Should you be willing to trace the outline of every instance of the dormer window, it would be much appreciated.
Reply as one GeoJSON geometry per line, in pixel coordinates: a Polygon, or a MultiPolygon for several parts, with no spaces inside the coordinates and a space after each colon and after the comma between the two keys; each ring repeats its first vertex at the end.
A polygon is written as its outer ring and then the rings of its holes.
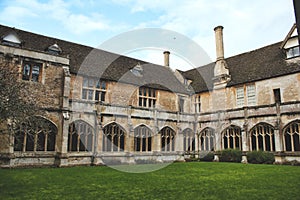
{"type": "Polygon", "coordinates": [[[56,43],[48,47],[48,52],[54,55],[58,55],[61,54],[62,50],[61,49],[58,45],[58,43],[57,45],[56,43]]]}
{"type": "Polygon", "coordinates": [[[15,32],[12,32],[8,34],[3,37],[2,38],[2,44],[8,45],[11,46],[20,47],[21,45],[21,41],[18,36],[15,32]]]}
{"type": "Polygon", "coordinates": [[[286,49],[286,54],[287,58],[291,58],[300,56],[299,46],[294,46],[296,47],[292,47],[288,49],[286,49]]]}
{"type": "Polygon", "coordinates": [[[142,77],[143,75],[143,69],[140,64],[137,64],[135,67],[130,70],[132,74],[133,74],[138,77],[142,77]]]}
{"type": "Polygon", "coordinates": [[[296,24],[295,23],[284,40],[281,45],[280,48],[283,49],[286,54],[286,58],[288,59],[293,58],[300,56],[299,44],[297,28],[296,24]]]}

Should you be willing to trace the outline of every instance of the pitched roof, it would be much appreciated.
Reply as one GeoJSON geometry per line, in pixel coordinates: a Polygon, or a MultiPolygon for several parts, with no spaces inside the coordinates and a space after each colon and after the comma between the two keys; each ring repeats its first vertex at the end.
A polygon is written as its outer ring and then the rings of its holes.
{"type": "Polygon", "coordinates": [[[170,69],[163,66],[157,65],[143,61],[116,54],[102,50],[79,44],[33,33],[9,27],[0,25],[0,36],[2,37],[13,30],[16,33],[22,42],[21,48],[31,50],[47,53],[50,45],[57,44],[62,51],[59,56],[68,57],[70,60],[70,72],[74,74],[78,73],[89,76],[100,77],[107,80],[116,81],[120,81],[141,86],[145,84],[154,88],[168,90],[174,92],[182,93],[186,94],[187,92],[186,88],[181,84],[170,69]],[[135,76],[129,71],[139,64],[142,66],[144,75],[141,77],[135,76]]]}
{"type": "MultiPolygon", "coordinates": [[[[227,87],[267,79],[285,75],[293,73],[300,72],[300,60],[297,61],[297,57],[294,61],[290,60],[287,60],[284,51],[280,47],[283,42],[279,42],[253,51],[230,57],[225,59],[227,63],[231,77],[231,81],[227,85],[227,87]]],[[[191,86],[192,86],[196,93],[207,91],[213,89],[213,84],[212,79],[214,75],[213,72],[215,63],[210,63],[210,64],[193,69],[182,73],[186,78],[192,80],[191,86]]]]}

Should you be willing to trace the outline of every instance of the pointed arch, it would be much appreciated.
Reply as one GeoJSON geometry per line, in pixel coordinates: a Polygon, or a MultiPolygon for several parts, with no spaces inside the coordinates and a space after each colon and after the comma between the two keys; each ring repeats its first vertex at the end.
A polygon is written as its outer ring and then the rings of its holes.
{"type": "Polygon", "coordinates": [[[202,130],[199,134],[200,150],[203,151],[214,151],[215,147],[215,131],[214,129],[210,127],[207,127],[203,129],[202,130]]]}
{"type": "Polygon", "coordinates": [[[68,151],[73,152],[83,152],[85,151],[92,152],[94,147],[94,128],[88,123],[82,120],[76,120],[69,125],[68,142],[68,151]]]}
{"type": "Polygon", "coordinates": [[[183,137],[183,150],[186,152],[195,151],[195,134],[192,129],[188,128],[187,128],[182,131],[183,137]]]}
{"type": "Polygon", "coordinates": [[[283,129],[283,141],[284,151],[289,151],[293,152],[300,151],[300,120],[294,120],[286,125],[283,129]]]}
{"type": "Polygon", "coordinates": [[[175,139],[176,133],[171,127],[167,126],[165,126],[165,127],[161,129],[159,133],[161,136],[161,151],[165,152],[174,151],[175,151],[175,139]]]}
{"type": "Polygon", "coordinates": [[[252,151],[258,150],[267,151],[275,151],[275,141],[274,128],[273,126],[269,124],[264,122],[260,122],[250,129],[249,133],[250,139],[250,145],[249,145],[252,151]]]}
{"type": "Polygon", "coordinates": [[[125,139],[126,133],[124,128],[115,122],[112,122],[103,127],[103,132],[102,147],[102,151],[107,152],[120,152],[124,151],[125,145],[125,139]]]}
{"type": "Polygon", "coordinates": [[[242,138],[241,129],[239,126],[233,125],[229,125],[228,127],[224,129],[221,133],[222,139],[222,148],[225,149],[231,148],[232,149],[238,149],[242,150],[242,138]]]}
{"type": "Polygon", "coordinates": [[[134,129],[134,151],[141,152],[151,152],[152,150],[152,145],[153,139],[152,141],[153,135],[153,133],[149,127],[143,124],[142,124],[138,126],[134,129]]]}
{"type": "Polygon", "coordinates": [[[38,152],[45,151],[43,152],[50,151],[55,151],[56,137],[58,130],[56,124],[50,120],[42,116],[36,116],[28,118],[24,121],[24,122],[20,124],[16,133],[14,137],[14,151],[20,151],[24,152],[29,151],[38,152]]]}

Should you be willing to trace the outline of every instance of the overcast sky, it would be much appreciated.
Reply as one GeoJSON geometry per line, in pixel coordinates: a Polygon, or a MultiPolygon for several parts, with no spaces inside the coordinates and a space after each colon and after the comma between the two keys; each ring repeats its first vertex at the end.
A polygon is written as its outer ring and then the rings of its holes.
{"type": "MultiPolygon", "coordinates": [[[[0,0],[0,22],[1,24],[29,31],[94,47],[97,47],[113,37],[128,31],[141,28],[160,28],[170,30],[186,36],[202,47],[213,61],[215,60],[215,45],[213,28],[219,25],[224,26],[224,35],[225,57],[228,57],[249,51],[283,40],[295,21],[293,6],[292,0],[252,0],[250,1],[238,0],[124,0],[6,0],[0,0]]],[[[159,64],[163,63],[161,52],[155,51],[141,51],[139,53],[127,54],[133,56],[141,57],[145,60],[159,64]]],[[[184,70],[191,67],[186,65],[178,59],[171,62],[172,67],[184,70]]]]}

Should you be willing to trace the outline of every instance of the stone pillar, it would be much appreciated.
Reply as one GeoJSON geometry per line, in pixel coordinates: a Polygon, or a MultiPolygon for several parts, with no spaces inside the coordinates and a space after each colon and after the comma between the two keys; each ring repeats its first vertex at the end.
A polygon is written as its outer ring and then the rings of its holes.
{"type": "Polygon", "coordinates": [[[181,129],[179,128],[178,127],[175,139],[175,151],[183,152],[184,151],[183,146],[183,134],[181,134],[181,129]]]}
{"type": "Polygon", "coordinates": [[[274,131],[275,141],[275,148],[276,152],[280,152],[283,151],[282,138],[280,134],[280,133],[279,129],[275,129],[274,131]]]}
{"type": "Polygon", "coordinates": [[[161,134],[156,133],[153,138],[153,152],[161,152],[161,134]]]}
{"type": "Polygon", "coordinates": [[[61,132],[62,130],[61,136],[61,140],[57,140],[59,141],[58,148],[58,154],[57,158],[56,163],[59,166],[67,166],[68,164],[68,155],[67,157],[68,149],[68,134],[69,130],[70,118],[72,118],[70,115],[69,101],[70,89],[70,81],[71,77],[68,66],[63,66],[64,73],[63,76],[64,79],[63,84],[63,88],[62,107],[62,112],[61,116],[62,124],[61,132]]]}
{"type": "MultiPolygon", "coordinates": [[[[215,133],[215,152],[222,150],[222,144],[221,146],[222,141],[221,132],[219,129],[220,128],[218,128],[215,133]]],[[[214,158],[214,160],[212,161],[218,162],[219,160],[219,155],[215,153],[214,158]]]]}
{"type": "Polygon", "coordinates": [[[242,161],[240,162],[244,163],[248,163],[247,160],[247,151],[249,151],[249,147],[248,142],[247,132],[246,130],[242,130],[241,132],[242,138],[242,153],[243,151],[242,157],[242,161]]]}

